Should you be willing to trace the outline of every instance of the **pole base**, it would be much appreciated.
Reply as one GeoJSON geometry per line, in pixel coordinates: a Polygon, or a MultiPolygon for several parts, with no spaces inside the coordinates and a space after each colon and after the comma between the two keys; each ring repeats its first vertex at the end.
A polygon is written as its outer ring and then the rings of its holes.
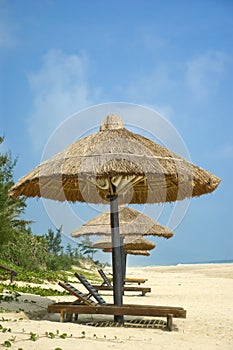
{"type": "Polygon", "coordinates": [[[122,315],[115,315],[114,318],[114,322],[116,322],[123,326],[124,324],[124,316],[122,315]]]}

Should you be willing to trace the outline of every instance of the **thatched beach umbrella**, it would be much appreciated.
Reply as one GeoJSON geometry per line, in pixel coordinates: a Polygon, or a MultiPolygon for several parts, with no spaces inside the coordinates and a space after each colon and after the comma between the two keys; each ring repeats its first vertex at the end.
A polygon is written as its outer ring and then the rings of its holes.
{"type": "MultiPolygon", "coordinates": [[[[129,255],[146,256],[150,256],[150,255],[149,251],[145,250],[136,250],[124,249],[124,253],[123,270],[124,280],[126,277],[126,266],[127,256],[129,255]]],[[[108,252],[108,253],[112,252],[112,248],[106,248],[101,250],[103,250],[103,252],[108,252]]]]}
{"type": "Polygon", "coordinates": [[[38,166],[23,177],[10,189],[9,196],[16,197],[23,195],[29,197],[42,197],[60,201],[100,203],[109,202],[109,195],[120,195],[121,202],[136,204],[170,202],[204,194],[214,191],[220,182],[219,178],[191,163],[162,146],[141,135],[126,130],[120,117],[116,115],[109,115],[105,119],[99,131],[76,141],[64,150],[38,166]]]}
{"type": "MultiPolygon", "coordinates": [[[[124,281],[126,274],[126,266],[127,256],[128,254],[141,255],[148,255],[148,250],[153,250],[156,246],[154,243],[143,237],[135,236],[125,236],[123,239],[123,252],[122,256],[123,280],[124,281]]],[[[95,248],[101,249],[105,252],[112,252],[112,243],[110,237],[108,236],[109,237],[105,237],[98,241],[92,244],[92,247],[95,248]]]]}
{"type": "MultiPolygon", "coordinates": [[[[150,235],[162,237],[169,238],[173,236],[173,232],[167,228],[161,225],[153,219],[134,209],[125,206],[123,207],[119,207],[119,218],[120,234],[122,237],[126,236],[137,235],[141,236],[150,235]]],[[[76,237],[77,238],[86,235],[106,236],[111,235],[110,217],[110,213],[111,212],[107,211],[93,218],[75,230],[71,233],[72,237],[76,237]]]]}
{"type": "MultiPolygon", "coordinates": [[[[156,245],[154,243],[143,237],[134,236],[129,236],[131,237],[124,237],[123,242],[123,246],[125,250],[149,250],[154,249],[156,245]]],[[[92,244],[92,247],[102,249],[112,249],[112,243],[110,237],[104,237],[104,238],[92,244]]]]}
{"type": "MultiPolygon", "coordinates": [[[[125,254],[135,255],[150,256],[150,253],[148,251],[144,250],[125,250],[125,254]]],[[[103,252],[112,252],[112,251],[111,247],[110,249],[106,248],[107,249],[103,249],[103,252]]]]}
{"type": "MultiPolygon", "coordinates": [[[[119,219],[120,235],[122,239],[121,255],[123,274],[122,279],[123,283],[126,271],[126,265],[127,255],[129,251],[135,251],[139,249],[142,251],[153,249],[155,245],[141,236],[150,235],[162,237],[167,239],[173,236],[174,233],[154,220],[138,211],[128,207],[123,206],[119,206],[119,219]]],[[[105,251],[112,252],[111,230],[110,221],[110,212],[104,212],[84,224],[80,227],[73,231],[71,235],[74,237],[82,237],[83,235],[106,236],[101,240],[93,244],[93,247],[102,249],[105,251]]]]}
{"type": "MultiPolygon", "coordinates": [[[[124,261],[122,261],[123,265],[123,269],[124,281],[126,277],[126,266],[127,256],[129,255],[146,256],[150,256],[150,255],[149,251],[145,250],[136,250],[124,249],[124,261]]],[[[112,248],[105,248],[101,251],[110,253],[112,252],[112,248]]]]}
{"type": "Polygon", "coordinates": [[[122,269],[120,255],[120,248],[121,242],[119,232],[118,209],[118,198],[123,203],[151,203],[170,202],[211,192],[218,186],[220,179],[208,172],[194,165],[165,148],[143,136],[126,130],[120,117],[115,115],[109,115],[105,119],[99,131],[80,139],[61,152],[41,164],[18,181],[9,191],[9,196],[16,197],[22,195],[33,197],[38,196],[60,201],[104,203],[110,202],[113,251],[114,301],[115,305],[122,305],[123,301],[122,294],[122,269]]]}
{"type": "MultiPolygon", "coordinates": [[[[123,269],[124,281],[126,277],[126,266],[127,256],[130,255],[150,256],[150,255],[149,251],[145,250],[134,250],[124,249],[124,253],[123,258],[124,256],[124,261],[122,261],[123,265],[123,269]]],[[[106,248],[101,250],[103,250],[103,252],[108,252],[108,253],[112,252],[112,248],[106,248]]]]}

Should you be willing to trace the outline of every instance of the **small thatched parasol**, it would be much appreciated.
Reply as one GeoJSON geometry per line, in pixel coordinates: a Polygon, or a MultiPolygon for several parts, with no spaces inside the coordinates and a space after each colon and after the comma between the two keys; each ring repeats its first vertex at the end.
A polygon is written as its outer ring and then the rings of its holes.
{"type": "MultiPolygon", "coordinates": [[[[120,236],[122,240],[121,255],[123,276],[123,282],[126,274],[126,265],[127,255],[135,251],[134,255],[148,255],[147,250],[152,250],[155,246],[155,244],[141,236],[150,235],[157,236],[167,238],[167,239],[173,236],[173,232],[158,223],[154,220],[138,211],[128,207],[120,206],[119,209],[119,216],[120,236]],[[143,254],[139,253],[143,251],[143,254]]],[[[84,235],[104,235],[105,237],[101,240],[93,244],[93,247],[103,249],[104,252],[113,252],[113,246],[111,238],[110,217],[109,212],[104,212],[86,223],[74,231],[71,235],[74,237],[80,237],[84,235]]]]}
{"type": "MultiPolygon", "coordinates": [[[[135,255],[150,256],[150,253],[148,251],[144,250],[125,250],[125,254],[135,255]]],[[[103,252],[112,252],[112,249],[110,248],[107,248],[103,249],[103,252]]]]}
{"type": "Polygon", "coordinates": [[[123,203],[151,203],[170,202],[204,194],[214,191],[220,182],[220,179],[208,172],[194,165],[162,146],[140,135],[126,130],[120,117],[115,115],[108,115],[101,126],[100,131],[80,139],[61,152],[41,164],[18,181],[9,191],[9,195],[16,198],[21,195],[32,197],[38,196],[60,201],[104,203],[110,202],[113,254],[112,253],[113,265],[114,300],[115,305],[122,305],[123,301],[122,294],[122,272],[118,212],[118,198],[123,203]]]}
{"type": "MultiPolygon", "coordinates": [[[[123,280],[125,279],[126,273],[126,265],[127,255],[129,254],[140,255],[144,255],[148,256],[148,250],[153,250],[156,246],[154,243],[142,237],[134,236],[136,237],[130,236],[128,236],[123,238],[123,248],[122,260],[123,276],[123,280]]],[[[104,238],[96,242],[91,245],[95,248],[101,249],[105,252],[112,252],[112,243],[110,237],[104,237],[104,238]]]]}
{"type": "MultiPolygon", "coordinates": [[[[165,238],[169,238],[173,236],[173,232],[167,228],[161,225],[151,218],[134,209],[127,207],[120,207],[119,216],[120,236],[138,235],[142,236],[149,235],[164,237],[165,238]]],[[[71,235],[74,237],[79,237],[85,235],[111,235],[110,218],[110,212],[104,212],[92,219],[87,222],[80,227],[73,231],[71,235]]]]}
{"type": "MultiPolygon", "coordinates": [[[[125,281],[126,275],[126,265],[127,255],[135,255],[146,256],[150,256],[150,253],[146,250],[136,250],[124,249],[123,260],[122,258],[123,277],[125,281]]],[[[112,252],[112,248],[106,248],[101,250],[103,250],[103,252],[108,252],[108,253],[112,252]]]]}
{"type": "MultiPolygon", "coordinates": [[[[123,246],[125,250],[150,250],[154,249],[156,245],[152,242],[142,237],[135,236],[137,237],[130,236],[132,237],[124,237],[123,242],[123,246]]],[[[106,249],[112,249],[112,243],[110,238],[106,237],[101,240],[92,244],[92,246],[95,248],[106,249]]]]}

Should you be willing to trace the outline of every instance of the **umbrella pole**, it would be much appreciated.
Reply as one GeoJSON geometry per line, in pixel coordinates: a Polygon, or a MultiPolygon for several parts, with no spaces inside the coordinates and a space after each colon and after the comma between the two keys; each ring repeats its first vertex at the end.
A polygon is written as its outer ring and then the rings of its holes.
{"type": "Polygon", "coordinates": [[[126,271],[126,263],[127,253],[126,255],[125,250],[123,246],[122,247],[122,262],[123,278],[123,287],[125,283],[126,271]]]}
{"type": "Polygon", "coordinates": [[[126,271],[127,257],[127,252],[126,254],[124,250],[124,276],[123,277],[125,282],[126,275],[126,271]]]}
{"type": "MultiPolygon", "coordinates": [[[[111,226],[112,248],[112,257],[113,279],[113,287],[114,305],[121,306],[123,305],[123,285],[122,287],[123,276],[121,246],[122,242],[120,237],[118,207],[118,195],[109,195],[110,205],[110,212],[111,226]]],[[[114,315],[114,321],[123,324],[124,322],[124,316],[114,315]]]]}
{"type": "Polygon", "coordinates": [[[122,288],[122,293],[124,296],[124,292],[125,276],[126,271],[125,273],[126,266],[125,263],[125,256],[126,258],[125,250],[123,244],[123,240],[121,237],[121,251],[122,267],[122,284],[123,290],[122,288]]]}

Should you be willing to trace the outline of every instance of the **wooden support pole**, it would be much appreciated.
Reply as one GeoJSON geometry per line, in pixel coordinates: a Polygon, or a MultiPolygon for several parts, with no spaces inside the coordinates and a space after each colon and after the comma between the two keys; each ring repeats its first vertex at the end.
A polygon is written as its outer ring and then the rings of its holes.
{"type": "Polygon", "coordinates": [[[172,331],[173,327],[173,315],[172,314],[168,314],[167,317],[167,327],[169,331],[172,331]]]}
{"type": "MultiPolygon", "coordinates": [[[[123,306],[123,282],[122,284],[123,279],[122,256],[122,250],[121,248],[122,242],[120,237],[118,207],[118,196],[116,195],[109,196],[110,204],[110,215],[111,227],[112,249],[112,257],[113,279],[113,289],[114,305],[119,306],[123,306]]],[[[124,323],[124,315],[115,315],[114,318],[115,322],[122,324],[124,323]]]]}

